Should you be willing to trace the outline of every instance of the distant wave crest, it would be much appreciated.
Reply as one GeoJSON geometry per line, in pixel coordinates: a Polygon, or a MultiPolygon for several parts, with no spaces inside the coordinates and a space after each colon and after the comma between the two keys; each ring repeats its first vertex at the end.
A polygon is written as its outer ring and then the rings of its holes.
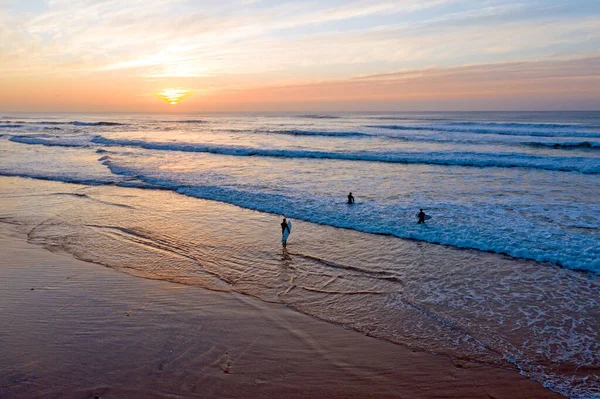
{"type": "Polygon", "coordinates": [[[62,125],[85,126],[126,126],[126,123],[121,123],[106,121],[96,121],[92,122],[76,121],[23,121],[4,121],[0,122],[0,127],[5,126],[10,123],[24,125],[62,125]]]}
{"type": "Polygon", "coordinates": [[[256,156],[292,158],[331,159],[354,161],[381,162],[391,163],[453,165],[460,166],[485,167],[517,167],[561,171],[569,171],[590,174],[600,174],[600,158],[584,157],[553,157],[514,153],[443,152],[433,152],[427,153],[394,151],[396,152],[337,152],[258,148],[239,146],[211,145],[191,143],[174,143],[152,142],[136,140],[118,140],[108,139],[101,136],[96,136],[91,141],[96,144],[138,147],[148,149],[167,151],[198,152],[236,156],[256,156]]]}
{"type": "Polygon", "coordinates": [[[204,124],[208,123],[208,121],[196,119],[191,119],[187,120],[174,120],[168,121],[170,120],[159,121],[162,123],[171,123],[190,124],[204,124]]]}
{"type": "Polygon", "coordinates": [[[10,141],[25,144],[42,145],[46,146],[69,147],[86,147],[90,146],[89,140],[86,138],[71,138],[71,139],[64,137],[46,135],[40,134],[41,135],[29,136],[23,135],[13,136],[9,139],[10,141]]]}
{"type": "MultiPolygon", "coordinates": [[[[528,168],[555,171],[577,172],[587,174],[600,174],[600,158],[591,156],[568,157],[564,156],[546,156],[515,152],[493,153],[488,152],[446,151],[419,152],[415,151],[373,151],[339,152],[297,149],[277,149],[211,144],[176,142],[158,142],[138,140],[125,140],[111,139],[98,135],[91,138],[87,136],[55,136],[41,134],[37,135],[20,135],[9,137],[10,141],[24,144],[69,147],[88,147],[94,145],[133,147],[163,151],[193,152],[245,157],[258,156],[262,157],[322,159],[409,164],[423,164],[480,167],[528,168]]],[[[571,148],[595,149],[600,148],[596,142],[562,143],[533,143],[516,143],[522,145],[539,146],[564,149],[571,148]]]]}
{"type": "Polygon", "coordinates": [[[342,117],[340,116],[333,115],[313,114],[305,114],[303,115],[298,115],[299,118],[316,119],[339,119],[342,117]]]}
{"type": "Polygon", "coordinates": [[[335,131],[320,131],[298,130],[272,130],[260,131],[259,129],[258,133],[275,134],[289,135],[298,136],[312,136],[335,137],[367,137],[372,135],[365,133],[357,132],[335,131]]]}
{"type": "Polygon", "coordinates": [[[566,149],[600,149],[600,142],[581,141],[583,142],[566,142],[560,143],[546,142],[527,142],[522,144],[532,147],[537,148],[543,148],[566,149]]]}
{"type": "Polygon", "coordinates": [[[492,134],[500,135],[519,136],[556,137],[575,137],[600,138],[600,132],[591,126],[573,125],[556,125],[534,124],[521,124],[511,123],[507,124],[493,123],[450,123],[446,124],[414,125],[370,125],[366,127],[373,128],[391,130],[414,131],[429,131],[433,132],[437,131],[455,133],[492,134]]]}

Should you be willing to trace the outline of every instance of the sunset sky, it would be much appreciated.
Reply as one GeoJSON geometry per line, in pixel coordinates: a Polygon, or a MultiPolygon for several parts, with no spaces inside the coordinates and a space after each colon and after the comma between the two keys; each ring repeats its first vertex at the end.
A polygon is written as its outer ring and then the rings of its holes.
{"type": "Polygon", "coordinates": [[[393,1],[153,0],[0,0],[0,111],[182,111],[429,110],[487,110],[600,109],[600,0],[397,0],[393,1]]]}

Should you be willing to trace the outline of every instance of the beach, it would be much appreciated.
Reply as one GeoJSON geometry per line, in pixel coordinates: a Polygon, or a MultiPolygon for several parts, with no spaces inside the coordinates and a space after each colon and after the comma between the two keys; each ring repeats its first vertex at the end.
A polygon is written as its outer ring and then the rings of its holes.
{"type": "Polygon", "coordinates": [[[222,1],[0,0],[0,376],[0,398],[363,398],[600,399],[600,54],[600,0],[484,0],[222,1]]]}
{"type": "Polygon", "coordinates": [[[240,294],[215,292],[193,286],[134,277],[99,265],[80,261],[67,254],[52,252],[26,242],[25,236],[3,223],[0,235],[0,319],[1,331],[0,398],[61,398],[68,397],[95,398],[252,397],[259,398],[282,397],[383,398],[400,397],[423,398],[558,398],[563,397],[512,370],[412,350],[303,315],[283,305],[266,303],[240,294]]]}
{"type": "MultiPolygon", "coordinates": [[[[248,359],[249,386],[264,379],[274,388],[264,396],[281,395],[287,385],[294,396],[329,396],[346,386],[340,396],[445,397],[454,372],[482,373],[482,377],[456,379],[458,397],[478,397],[482,393],[469,383],[486,377],[497,390],[520,387],[488,373],[504,373],[516,382],[524,378],[550,396],[553,392],[574,399],[596,398],[600,391],[600,332],[599,222],[600,113],[556,113],[290,114],[254,115],[44,114],[6,115],[0,125],[0,224],[48,259],[55,255],[94,272],[78,287],[60,284],[66,299],[52,308],[69,308],[92,301],[77,311],[78,319],[94,325],[71,337],[72,321],[55,324],[60,331],[49,332],[36,325],[23,329],[45,338],[57,357],[69,355],[61,348],[84,347],[95,341],[85,358],[131,349],[125,368],[152,375],[155,366],[169,360],[166,350],[184,340],[188,349],[199,334],[208,340],[177,370],[196,382],[199,370],[223,368],[217,378],[227,378],[248,359]],[[282,341],[280,354],[263,345],[255,354],[250,348],[230,371],[224,353],[237,341],[252,349],[273,340],[282,341]],[[281,223],[284,216],[294,225],[286,246],[282,247],[281,223]],[[439,377],[416,379],[407,374],[420,360],[425,359],[423,375],[439,377]],[[290,361],[296,377],[273,381],[290,361]],[[128,323],[142,313],[147,316],[144,330],[128,323]],[[114,313],[96,313],[95,303],[115,309],[114,313]],[[416,222],[420,207],[429,217],[423,225],[416,222]],[[103,303],[102,292],[109,292],[116,304],[103,303]],[[360,341],[340,344],[338,334],[360,341]],[[167,302],[156,304],[153,286],[167,302]],[[203,325],[194,311],[210,319],[203,325]],[[285,320],[285,327],[277,326],[273,318],[285,320]],[[133,360],[147,355],[161,360],[133,360]],[[351,190],[356,202],[346,204],[351,190]],[[170,320],[164,325],[152,315],[170,320]],[[200,306],[209,301],[211,312],[200,306]]],[[[21,281],[28,297],[16,296],[15,304],[30,297],[13,315],[41,309],[56,291],[53,278],[22,257],[36,282],[19,273],[3,280],[9,288],[21,281]]],[[[11,371],[9,387],[38,389],[11,371]]],[[[89,382],[114,368],[113,358],[106,358],[107,369],[90,369],[89,382]]],[[[20,354],[33,344],[3,344],[3,348],[21,348],[9,356],[17,364],[20,354]]],[[[491,397],[538,397],[521,388],[491,397]]],[[[5,334],[7,343],[24,337],[20,329],[5,334]]],[[[42,310],[42,326],[52,324],[47,311],[42,310]]],[[[163,388],[150,387],[144,394],[161,394],[163,388]]],[[[48,350],[41,350],[28,360],[32,364],[48,350]]],[[[205,396],[230,396],[217,390],[205,396]]],[[[3,325],[18,326],[13,317],[3,325]]],[[[81,368],[67,360],[67,367],[81,368]]],[[[42,371],[35,375],[52,379],[42,371]]]]}

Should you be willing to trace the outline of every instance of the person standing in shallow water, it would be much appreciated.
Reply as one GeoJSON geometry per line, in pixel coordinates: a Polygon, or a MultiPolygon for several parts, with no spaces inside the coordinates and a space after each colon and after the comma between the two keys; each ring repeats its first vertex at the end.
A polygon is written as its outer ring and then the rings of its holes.
{"type": "Polygon", "coordinates": [[[354,198],[352,194],[352,192],[350,192],[348,196],[348,202],[346,203],[350,204],[354,204],[354,198]]]}
{"type": "Polygon", "coordinates": [[[422,210],[421,208],[418,214],[418,224],[424,224],[425,222],[425,218],[426,214],[423,212],[423,208],[422,210]]]}
{"type": "MultiPolygon", "coordinates": [[[[289,227],[286,218],[283,218],[283,220],[281,224],[282,232],[282,237],[285,233],[286,229],[288,230],[288,235],[290,232],[289,227]]],[[[284,248],[286,247],[287,241],[282,238],[282,245],[283,243],[284,248]]]]}

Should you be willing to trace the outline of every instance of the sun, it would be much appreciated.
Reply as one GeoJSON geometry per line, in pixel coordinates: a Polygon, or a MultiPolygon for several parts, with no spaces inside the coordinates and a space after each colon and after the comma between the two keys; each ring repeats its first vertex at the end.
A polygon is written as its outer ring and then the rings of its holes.
{"type": "Polygon", "coordinates": [[[159,97],[164,101],[172,105],[176,105],[184,98],[189,95],[189,90],[178,88],[166,88],[159,93],[159,97]]]}

